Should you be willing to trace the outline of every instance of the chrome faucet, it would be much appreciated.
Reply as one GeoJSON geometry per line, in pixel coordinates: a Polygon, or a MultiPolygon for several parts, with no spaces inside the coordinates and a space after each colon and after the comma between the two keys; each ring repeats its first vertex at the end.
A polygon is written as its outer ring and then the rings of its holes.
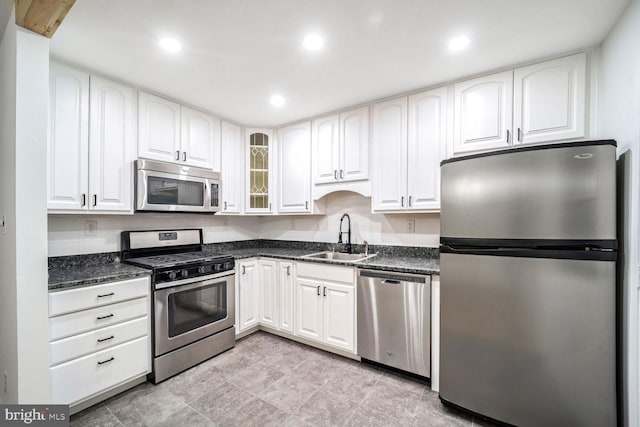
{"type": "Polygon", "coordinates": [[[340,220],[339,234],[338,239],[338,243],[343,243],[342,238],[342,236],[345,232],[342,231],[342,225],[343,221],[346,217],[348,221],[348,231],[346,231],[347,235],[347,253],[352,253],[351,238],[351,227],[350,216],[346,213],[344,214],[343,214],[340,220]]]}
{"type": "Polygon", "coordinates": [[[365,240],[364,239],[363,243],[365,246],[364,255],[367,256],[368,256],[369,245],[367,241],[365,240]]]}

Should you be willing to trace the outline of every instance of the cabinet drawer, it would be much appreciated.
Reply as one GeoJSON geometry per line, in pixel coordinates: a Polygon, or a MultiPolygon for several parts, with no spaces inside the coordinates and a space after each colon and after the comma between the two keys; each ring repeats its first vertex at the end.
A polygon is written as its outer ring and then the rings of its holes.
{"type": "Polygon", "coordinates": [[[354,285],[355,279],[355,273],[353,268],[349,267],[340,267],[317,263],[304,263],[298,262],[296,268],[296,275],[300,277],[305,277],[317,279],[321,281],[331,281],[344,283],[354,285]]]}
{"type": "Polygon", "coordinates": [[[49,293],[49,316],[53,316],[101,306],[144,296],[148,295],[150,291],[149,277],[142,277],[128,280],[81,288],[49,293]]]}
{"type": "Polygon", "coordinates": [[[101,328],[118,323],[147,315],[148,311],[148,298],[139,298],[106,306],[77,312],[55,317],[49,319],[51,341],[77,334],[101,328]]]}
{"type": "Polygon", "coordinates": [[[147,336],[95,353],[50,368],[52,398],[54,404],[72,404],[117,385],[150,372],[150,348],[147,336]]]}
{"type": "Polygon", "coordinates": [[[148,320],[149,316],[144,317],[117,324],[96,330],[54,341],[50,343],[50,365],[52,366],[98,351],[104,350],[137,338],[143,337],[149,334],[148,320]]]}

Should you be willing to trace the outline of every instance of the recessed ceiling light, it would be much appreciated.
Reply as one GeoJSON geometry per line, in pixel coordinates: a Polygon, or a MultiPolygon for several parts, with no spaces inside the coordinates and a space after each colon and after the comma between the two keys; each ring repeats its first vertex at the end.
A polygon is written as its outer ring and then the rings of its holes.
{"type": "Polygon", "coordinates": [[[181,43],[176,39],[168,37],[165,37],[160,39],[159,43],[162,48],[166,51],[170,53],[178,53],[181,49],[181,43]]]}
{"type": "Polygon", "coordinates": [[[275,94],[271,96],[270,100],[270,104],[275,107],[280,107],[284,105],[285,103],[285,99],[282,95],[276,94],[275,94]]]}
{"type": "Polygon", "coordinates": [[[321,49],[324,45],[324,39],[320,34],[316,33],[310,33],[305,37],[303,41],[303,45],[307,50],[314,51],[321,49]]]}
{"type": "Polygon", "coordinates": [[[460,36],[450,40],[448,46],[449,50],[455,52],[463,50],[468,47],[470,43],[470,39],[468,37],[464,36],[460,36]]]}

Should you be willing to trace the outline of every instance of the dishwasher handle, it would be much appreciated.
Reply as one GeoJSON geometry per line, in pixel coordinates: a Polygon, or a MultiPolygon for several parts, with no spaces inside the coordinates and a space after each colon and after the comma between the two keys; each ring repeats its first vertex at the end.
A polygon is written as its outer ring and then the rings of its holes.
{"type": "Polygon", "coordinates": [[[421,283],[430,283],[430,276],[426,275],[422,275],[403,273],[398,273],[386,271],[370,270],[366,270],[362,269],[358,271],[360,277],[368,277],[372,278],[381,279],[382,283],[391,284],[399,284],[400,282],[421,283]]]}

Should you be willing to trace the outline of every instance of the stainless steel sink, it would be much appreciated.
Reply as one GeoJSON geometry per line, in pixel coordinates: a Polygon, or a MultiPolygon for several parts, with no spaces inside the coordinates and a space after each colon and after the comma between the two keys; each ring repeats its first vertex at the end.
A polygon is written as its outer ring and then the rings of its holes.
{"type": "Polygon", "coordinates": [[[319,259],[347,262],[356,262],[361,261],[375,256],[378,254],[370,254],[366,255],[363,253],[344,253],[328,251],[322,251],[324,252],[315,253],[303,256],[300,258],[319,259]]]}

